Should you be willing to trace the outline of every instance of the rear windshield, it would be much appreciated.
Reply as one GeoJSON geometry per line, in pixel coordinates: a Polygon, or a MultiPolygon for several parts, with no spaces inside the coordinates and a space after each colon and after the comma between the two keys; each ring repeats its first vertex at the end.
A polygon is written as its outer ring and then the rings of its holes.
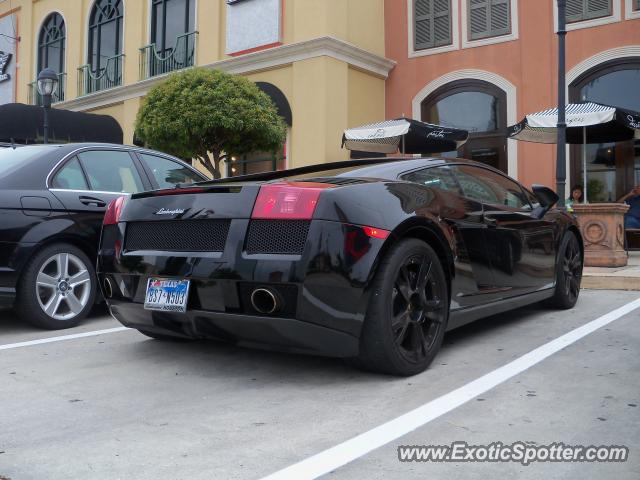
{"type": "Polygon", "coordinates": [[[53,146],[25,146],[27,147],[9,148],[0,149],[0,179],[11,173],[19,169],[32,159],[48,151],[52,150],[53,146]]]}

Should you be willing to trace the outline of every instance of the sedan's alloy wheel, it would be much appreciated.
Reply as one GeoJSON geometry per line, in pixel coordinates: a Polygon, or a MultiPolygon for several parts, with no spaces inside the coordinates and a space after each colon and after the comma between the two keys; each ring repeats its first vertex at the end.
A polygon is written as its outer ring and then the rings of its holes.
{"type": "Polygon", "coordinates": [[[37,274],[36,281],[36,297],[41,308],[51,318],[62,321],[72,319],[81,313],[87,305],[91,296],[91,275],[87,267],[81,259],[72,254],[63,252],[55,254],[44,261],[37,274]]]}

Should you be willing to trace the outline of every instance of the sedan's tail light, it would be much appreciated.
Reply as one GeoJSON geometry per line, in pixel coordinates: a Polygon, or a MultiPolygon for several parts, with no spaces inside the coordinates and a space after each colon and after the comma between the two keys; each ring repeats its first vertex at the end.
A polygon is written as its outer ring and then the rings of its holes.
{"type": "Polygon", "coordinates": [[[287,182],[283,183],[269,184],[261,186],[253,210],[251,218],[256,219],[299,219],[308,220],[312,219],[318,200],[322,191],[334,185],[309,182],[287,182]]]}
{"type": "Polygon", "coordinates": [[[103,221],[103,225],[114,225],[118,223],[120,219],[121,213],[127,199],[127,196],[121,196],[110,202],[107,208],[103,221]]]}

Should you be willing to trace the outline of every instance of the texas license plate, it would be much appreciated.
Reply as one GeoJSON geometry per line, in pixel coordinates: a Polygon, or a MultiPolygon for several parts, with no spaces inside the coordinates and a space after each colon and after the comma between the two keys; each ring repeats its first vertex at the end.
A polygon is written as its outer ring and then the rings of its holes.
{"type": "Polygon", "coordinates": [[[151,278],[148,280],[144,306],[144,309],[151,310],[173,312],[185,312],[186,310],[190,282],[188,280],[178,280],[151,278]]]}

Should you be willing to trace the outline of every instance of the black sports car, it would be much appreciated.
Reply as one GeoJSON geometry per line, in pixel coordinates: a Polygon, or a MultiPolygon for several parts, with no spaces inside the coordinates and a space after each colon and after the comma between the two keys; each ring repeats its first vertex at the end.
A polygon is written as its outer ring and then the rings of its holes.
{"type": "Polygon", "coordinates": [[[114,201],[106,214],[98,260],[99,277],[111,312],[120,322],[151,337],[214,338],[249,346],[350,358],[365,369],[407,376],[424,370],[439,350],[445,331],[480,318],[546,299],[559,308],[571,308],[578,299],[582,269],[583,245],[575,219],[564,211],[552,208],[558,197],[546,187],[535,187],[533,193],[499,171],[474,162],[425,158],[357,160],[201,183],[192,187],[141,193],[114,201]]]}
{"type": "Polygon", "coordinates": [[[39,145],[0,149],[0,307],[14,307],[22,318],[40,327],[54,329],[76,326],[92,307],[98,288],[94,268],[103,217],[108,203],[124,194],[174,186],[186,182],[201,181],[207,178],[180,160],[157,152],[119,145],[99,144],[67,144],[63,145],[39,145]]]}

